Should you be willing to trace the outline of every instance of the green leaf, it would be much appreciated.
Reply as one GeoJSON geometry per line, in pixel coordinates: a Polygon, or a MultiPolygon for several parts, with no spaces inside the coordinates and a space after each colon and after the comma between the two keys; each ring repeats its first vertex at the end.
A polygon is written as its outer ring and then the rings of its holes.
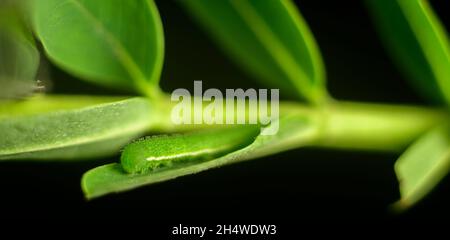
{"type": "Polygon", "coordinates": [[[29,94],[33,91],[36,84],[35,78],[39,64],[39,54],[36,48],[30,31],[21,17],[19,7],[14,3],[0,2],[0,87],[0,98],[16,98],[23,97],[29,94]]]}
{"type": "Polygon", "coordinates": [[[126,99],[115,97],[108,98],[104,97],[58,96],[38,96],[24,102],[13,102],[0,104],[0,132],[2,136],[0,140],[0,159],[50,159],[89,158],[110,155],[116,153],[122,146],[145,132],[151,125],[150,115],[152,107],[147,99],[137,98],[126,99]]]}
{"type": "Polygon", "coordinates": [[[158,94],[158,84],[163,63],[164,45],[162,25],[156,6],[152,0],[135,0],[131,1],[113,0],[34,0],[33,15],[35,29],[48,55],[54,62],[73,74],[95,83],[122,89],[134,90],[150,96],[158,94]]]}
{"type": "Polygon", "coordinates": [[[423,94],[436,102],[447,101],[450,105],[450,49],[448,35],[446,31],[429,5],[428,1],[420,0],[368,0],[369,6],[372,11],[375,22],[392,56],[407,77],[419,91],[423,92],[423,94]]]}
{"type": "Polygon", "coordinates": [[[426,134],[409,147],[396,163],[395,168],[400,184],[401,200],[395,206],[401,209],[408,208],[416,203],[424,197],[438,184],[440,180],[444,178],[450,169],[450,130],[449,126],[445,126],[434,129],[426,134]]]}
{"type": "Polygon", "coordinates": [[[315,103],[323,101],[326,96],[325,81],[325,72],[319,50],[311,33],[302,17],[290,0],[269,0],[265,1],[257,0],[229,0],[221,1],[199,0],[181,0],[180,2],[199,20],[212,35],[216,41],[222,45],[227,53],[246,69],[260,80],[272,87],[280,88],[282,93],[302,98],[315,103]]]}
{"type": "Polygon", "coordinates": [[[109,164],[95,168],[85,173],[82,179],[82,188],[85,194],[86,198],[90,199],[114,192],[119,192],[133,189],[142,186],[168,180],[182,176],[199,172],[224,165],[252,159],[271,154],[283,151],[307,144],[316,139],[318,131],[316,126],[302,114],[288,114],[280,119],[280,129],[276,135],[259,135],[250,145],[221,157],[207,161],[200,162],[196,161],[188,166],[183,164],[153,172],[142,174],[130,174],[125,172],[120,164],[109,164]]]}

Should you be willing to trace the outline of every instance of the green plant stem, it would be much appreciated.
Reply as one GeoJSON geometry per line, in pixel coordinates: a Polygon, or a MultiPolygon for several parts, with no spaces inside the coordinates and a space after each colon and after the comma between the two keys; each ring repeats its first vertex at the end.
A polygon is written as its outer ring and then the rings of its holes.
{"type": "MultiPolygon", "coordinates": [[[[335,101],[324,108],[319,108],[299,103],[287,102],[280,102],[280,117],[292,114],[301,114],[313,120],[317,125],[319,130],[316,137],[310,139],[308,146],[344,149],[352,150],[387,151],[400,151],[406,147],[413,141],[423,133],[434,126],[449,120],[449,114],[444,110],[433,108],[415,106],[399,105],[346,102],[335,101]]],[[[164,132],[171,132],[191,130],[198,128],[211,127],[211,125],[177,125],[173,124],[170,118],[170,111],[172,106],[177,103],[170,102],[170,98],[163,101],[165,102],[159,102],[156,107],[160,113],[155,115],[160,116],[155,121],[154,128],[152,130],[164,132]]],[[[300,139],[301,146],[305,145],[304,140],[300,139]]],[[[296,145],[294,141],[292,148],[296,145]]]]}
{"type": "Polygon", "coordinates": [[[340,102],[333,105],[326,113],[326,122],[319,141],[317,142],[317,146],[348,149],[358,149],[380,151],[399,151],[403,149],[425,132],[431,128],[445,121],[448,121],[448,116],[446,112],[442,110],[413,106],[376,104],[372,104],[349,102],[340,102]]]}

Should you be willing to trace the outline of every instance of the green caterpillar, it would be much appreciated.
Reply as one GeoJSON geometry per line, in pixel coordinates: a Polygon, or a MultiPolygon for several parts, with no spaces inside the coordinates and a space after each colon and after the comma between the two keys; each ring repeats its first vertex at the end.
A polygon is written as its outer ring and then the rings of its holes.
{"type": "Polygon", "coordinates": [[[255,125],[245,125],[241,126],[236,126],[207,130],[203,130],[191,133],[165,136],[147,137],[127,145],[123,151],[121,157],[121,163],[124,170],[129,173],[145,173],[165,168],[169,168],[206,161],[219,157],[242,148],[252,143],[258,135],[260,131],[259,126],[255,125]]]}

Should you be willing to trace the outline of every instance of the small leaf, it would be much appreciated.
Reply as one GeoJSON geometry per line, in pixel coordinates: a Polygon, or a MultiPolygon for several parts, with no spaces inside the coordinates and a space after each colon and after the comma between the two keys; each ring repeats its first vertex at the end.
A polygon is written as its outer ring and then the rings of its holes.
{"type": "Polygon", "coordinates": [[[369,0],[368,2],[374,18],[375,22],[378,27],[383,38],[394,59],[414,86],[426,96],[436,102],[446,102],[450,104],[450,49],[448,35],[446,31],[426,0],[369,0]]]}
{"type": "Polygon", "coordinates": [[[224,47],[226,52],[259,79],[272,87],[280,88],[282,92],[296,97],[300,97],[315,103],[323,101],[326,96],[325,83],[325,72],[319,50],[311,33],[302,17],[290,0],[229,0],[221,1],[199,0],[181,0],[180,2],[199,20],[219,43],[224,47]]]}
{"type": "Polygon", "coordinates": [[[0,131],[2,135],[0,139],[0,159],[47,159],[88,158],[114,154],[125,144],[132,139],[144,133],[151,126],[150,116],[152,108],[149,101],[143,98],[135,98],[127,99],[117,98],[64,96],[38,96],[24,102],[13,102],[0,105],[0,131]]]}
{"type": "Polygon", "coordinates": [[[35,79],[39,63],[39,54],[35,46],[31,33],[21,16],[19,8],[16,3],[0,2],[0,87],[0,98],[18,98],[23,97],[33,92],[36,83],[35,79]]]}
{"type": "Polygon", "coordinates": [[[450,128],[446,126],[434,129],[426,134],[409,147],[396,163],[395,168],[400,184],[401,200],[395,205],[401,209],[405,209],[413,205],[425,196],[438,184],[440,180],[444,178],[450,169],[450,128]]]}
{"type": "MultiPolygon", "coordinates": [[[[95,168],[85,173],[82,179],[82,187],[85,194],[86,198],[91,199],[110,193],[130,190],[142,186],[172,179],[182,176],[196,173],[224,165],[251,159],[283,151],[304,145],[316,139],[318,131],[316,127],[306,118],[302,115],[294,114],[290,114],[280,119],[280,129],[276,135],[260,135],[248,146],[218,158],[173,168],[168,168],[153,172],[149,172],[144,174],[130,174],[125,172],[120,164],[109,164],[95,168]]],[[[205,141],[205,146],[209,145],[205,141]]]]}
{"type": "Polygon", "coordinates": [[[34,0],[33,9],[34,23],[37,34],[41,41],[48,56],[56,63],[68,71],[84,79],[107,86],[137,91],[150,96],[157,94],[159,80],[163,62],[163,51],[164,46],[162,24],[156,6],[152,0],[135,0],[131,1],[115,0],[34,0]]]}

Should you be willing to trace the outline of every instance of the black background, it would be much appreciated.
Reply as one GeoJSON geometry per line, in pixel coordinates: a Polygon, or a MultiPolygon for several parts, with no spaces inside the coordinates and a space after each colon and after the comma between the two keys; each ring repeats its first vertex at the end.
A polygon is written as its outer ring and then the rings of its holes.
{"type": "MultiPolygon", "coordinates": [[[[85,171],[102,164],[117,161],[119,157],[92,161],[63,163],[53,162],[2,162],[0,166],[0,218],[4,220],[17,219],[21,223],[31,219],[40,219],[55,223],[68,220],[93,226],[117,223],[146,224],[146,228],[138,230],[148,232],[149,236],[155,232],[167,234],[170,226],[181,223],[200,224],[253,224],[258,223],[279,224],[282,234],[306,230],[305,224],[336,225],[353,231],[356,226],[380,229],[408,229],[420,223],[428,225],[448,222],[450,211],[448,204],[449,200],[450,181],[449,176],[422,202],[403,215],[394,215],[388,211],[388,205],[399,198],[398,184],[392,167],[398,154],[335,151],[319,149],[299,149],[256,160],[224,167],[115,195],[111,195],[88,202],[84,200],[80,187],[80,178],[85,171]]],[[[305,0],[298,3],[301,10],[320,46],[327,70],[329,91],[336,99],[372,102],[399,103],[426,105],[426,101],[413,91],[385,53],[362,1],[321,1],[305,0]]],[[[235,88],[264,87],[230,61],[222,52],[174,1],[158,0],[157,4],[165,27],[166,51],[165,64],[161,81],[162,88],[167,91],[180,87],[192,88],[193,80],[203,80],[204,87],[235,88]]],[[[53,92],[71,93],[119,94],[77,80],[50,65],[50,76],[53,81],[53,92]]],[[[443,21],[448,23],[450,9],[445,0],[432,0],[433,5],[443,21]]],[[[116,231],[128,233],[128,229],[124,228],[116,231]]]]}

